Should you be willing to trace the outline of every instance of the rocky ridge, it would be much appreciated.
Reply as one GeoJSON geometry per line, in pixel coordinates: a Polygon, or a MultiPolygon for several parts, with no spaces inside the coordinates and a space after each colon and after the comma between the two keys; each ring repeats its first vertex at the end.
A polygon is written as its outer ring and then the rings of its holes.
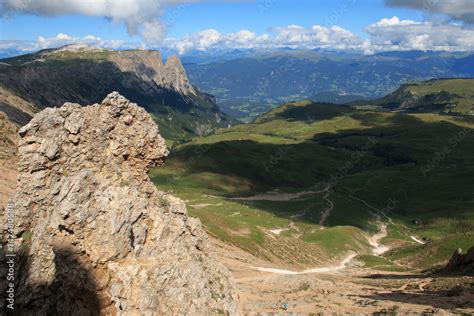
{"type": "Polygon", "coordinates": [[[232,120],[219,109],[214,98],[191,85],[181,62],[177,56],[171,56],[164,64],[159,51],[137,50],[116,51],[83,45],[71,45],[56,49],[47,49],[34,53],[0,60],[0,110],[6,113],[10,120],[20,125],[26,125],[34,114],[47,107],[57,107],[67,102],[83,104],[92,104],[102,101],[110,91],[117,91],[147,110],[160,127],[161,133],[168,139],[183,139],[197,134],[197,126],[210,125],[212,129],[228,126],[232,120]]]}
{"type": "Polygon", "coordinates": [[[17,135],[18,128],[8,120],[6,113],[0,112],[0,221],[3,217],[3,213],[2,209],[6,206],[9,196],[13,192],[16,185],[17,175],[16,167],[17,163],[17,146],[19,138],[18,133],[17,135]]]}
{"type": "Polygon", "coordinates": [[[111,54],[109,58],[124,72],[131,72],[136,74],[146,82],[152,82],[158,86],[165,87],[186,95],[192,94],[196,94],[195,90],[189,82],[188,78],[179,58],[176,56],[170,56],[164,64],[160,52],[156,51],[135,50],[133,51],[118,51],[111,54]]]}
{"type": "Polygon", "coordinates": [[[16,231],[27,262],[19,277],[17,309],[25,314],[47,315],[53,311],[64,315],[104,314],[131,315],[196,314],[238,314],[233,283],[227,270],[210,255],[207,238],[198,219],[189,218],[183,201],[167,193],[158,191],[146,175],[150,167],[163,164],[168,152],[156,125],[145,110],[116,93],[111,93],[99,104],[82,107],[78,104],[67,103],[60,108],[48,108],[35,115],[31,122],[20,130],[19,155],[19,184],[14,198],[16,231]]]}

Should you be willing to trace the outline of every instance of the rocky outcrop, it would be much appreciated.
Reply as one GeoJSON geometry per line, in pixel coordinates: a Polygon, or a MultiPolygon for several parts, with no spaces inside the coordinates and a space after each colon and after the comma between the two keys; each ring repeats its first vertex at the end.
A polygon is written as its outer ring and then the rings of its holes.
{"type": "Polygon", "coordinates": [[[174,90],[184,95],[195,94],[196,92],[189,81],[184,68],[178,56],[173,56],[169,57],[165,64],[163,64],[161,54],[157,51],[136,50],[134,51],[118,51],[109,55],[109,59],[115,63],[124,72],[130,72],[135,74],[146,82],[151,82],[159,86],[174,90]]]}
{"type": "Polygon", "coordinates": [[[446,265],[446,270],[450,271],[455,272],[470,274],[474,275],[474,247],[471,247],[466,254],[462,254],[462,249],[457,249],[451,258],[447,266],[446,265]]]}
{"type": "Polygon", "coordinates": [[[0,112],[0,219],[2,223],[4,223],[3,218],[4,209],[9,199],[9,195],[13,193],[15,189],[17,180],[17,172],[16,168],[17,162],[17,146],[19,138],[17,133],[18,127],[9,121],[5,113],[0,112]]]}
{"type": "Polygon", "coordinates": [[[68,315],[104,314],[133,315],[171,315],[238,314],[233,285],[227,270],[209,255],[207,238],[198,219],[189,218],[183,201],[167,193],[158,191],[150,181],[147,173],[150,167],[163,164],[168,152],[155,124],[145,110],[116,93],[111,93],[102,103],[83,107],[69,103],[59,108],[48,108],[37,114],[30,123],[20,130],[19,157],[19,186],[14,197],[16,233],[21,236],[22,247],[27,249],[27,268],[21,273],[17,298],[17,310],[24,314],[47,315],[53,314],[68,315]]]}

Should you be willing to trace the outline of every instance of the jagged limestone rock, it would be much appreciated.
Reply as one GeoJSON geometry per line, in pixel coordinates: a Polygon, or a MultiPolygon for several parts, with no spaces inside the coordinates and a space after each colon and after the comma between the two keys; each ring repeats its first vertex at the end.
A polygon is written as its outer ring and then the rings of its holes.
{"type": "Polygon", "coordinates": [[[196,93],[194,87],[190,84],[184,68],[179,58],[174,55],[169,57],[164,65],[163,63],[161,55],[158,51],[120,51],[116,52],[109,57],[122,71],[134,73],[146,82],[152,82],[158,86],[169,88],[185,95],[194,94],[196,93]]]}
{"type": "Polygon", "coordinates": [[[116,93],[111,93],[102,103],[84,107],[69,103],[60,108],[48,108],[37,114],[30,123],[20,130],[19,157],[19,185],[14,197],[17,231],[27,249],[28,264],[20,276],[17,305],[20,312],[38,315],[60,314],[65,315],[103,314],[144,315],[184,314],[197,315],[220,313],[235,315],[238,311],[232,282],[228,271],[209,254],[207,238],[198,219],[188,218],[184,201],[157,190],[146,175],[150,167],[163,164],[168,152],[156,125],[145,110],[116,93]]]}

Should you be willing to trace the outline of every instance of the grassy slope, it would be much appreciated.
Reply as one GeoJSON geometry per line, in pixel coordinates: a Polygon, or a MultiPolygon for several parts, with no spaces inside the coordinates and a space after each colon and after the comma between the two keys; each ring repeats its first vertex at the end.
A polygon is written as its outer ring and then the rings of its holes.
{"type": "MultiPolygon", "coordinates": [[[[318,262],[318,256],[337,257],[350,250],[362,251],[369,254],[368,245],[363,237],[364,231],[373,233],[376,229],[374,213],[376,209],[387,211],[392,220],[385,242],[397,247],[385,256],[404,264],[412,262],[421,267],[442,262],[448,258],[457,246],[465,247],[474,243],[474,236],[470,233],[474,219],[472,186],[474,175],[472,144],[474,134],[470,133],[474,125],[469,119],[431,114],[403,114],[380,112],[349,111],[345,109],[340,113],[317,113],[321,119],[293,120],[282,115],[287,109],[262,122],[220,130],[215,135],[195,139],[174,149],[166,167],[152,170],[152,178],[160,188],[176,190],[177,194],[187,200],[190,214],[201,218],[209,233],[263,257],[301,263],[318,262]],[[323,188],[329,181],[334,185],[328,197],[336,205],[325,223],[329,228],[321,231],[318,224],[321,213],[329,205],[322,194],[313,195],[310,200],[282,202],[229,200],[224,197],[249,195],[277,188],[283,191],[296,191],[311,187],[323,188]],[[417,244],[410,239],[411,235],[427,239],[426,245],[417,244]],[[267,231],[273,228],[288,228],[277,237],[267,231]],[[294,243],[295,252],[286,252],[284,248],[294,243]],[[423,264],[422,254],[429,254],[431,259],[423,264]],[[302,212],[307,213],[302,218],[290,218],[302,212]],[[422,219],[422,225],[413,225],[414,219],[422,219]],[[301,256],[304,251],[313,255],[301,256]],[[275,242],[281,250],[275,250],[275,242]]],[[[304,108],[312,103],[306,102],[295,106],[304,108]]]]}
{"type": "Polygon", "coordinates": [[[414,112],[440,112],[458,114],[474,114],[474,79],[442,79],[440,80],[431,80],[420,83],[402,85],[401,87],[392,93],[380,99],[367,102],[355,102],[357,106],[366,107],[372,105],[393,109],[397,108],[414,112]]]}

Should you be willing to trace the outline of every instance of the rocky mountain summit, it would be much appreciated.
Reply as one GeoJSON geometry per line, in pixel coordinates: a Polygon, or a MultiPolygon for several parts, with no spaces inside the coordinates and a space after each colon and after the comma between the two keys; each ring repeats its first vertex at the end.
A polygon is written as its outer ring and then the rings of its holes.
{"type": "Polygon", "coordinates": [[[167,193],[158,191],[150,181],[147,173],[150,167],[163,164],[168,151],[155,123],[145,110],[115,92],[110,94],[99,104],[82,107],[78,104],[68,103],[59,108],[48,108],[35,115],[31,122],[20,130],[19,155],[19,184],[14,198],[16,234],[20,235],[21,249],[26,249],[26,265],[19,277],[17,309],[25,314],[50,315],[52,311],[61,315],[88,315],[106,314],[129,315],[177,315],[238,314],[234,287],[228,272],[209,252],[207,237],[198,219],[189,218],[183,201],[167,193]]]}
{"type": "Polygon", "coordinates": [[[35,113],[47,107],[57,107],[67,102],[73,102],[81,104],[92,104],[100,101],[111,91],[117,91],[146,109],[160,126],[162,135],[169,139],[180,139],[195,135],[199,126],[227,127],[231,121],[217,106],[214,97],[200,91],[192,86],[178,57],[172,55],[164,64],[159,51],[137,50],[117,51],[97,48],[83,45],[72,45],[56,49],[44,50],[31,54],[0,60],[0,110],[6,113],[12,121],[25,126],[35,113]]]}
{"type": "Polygon", "coordinates": [[[140,51],[118,51],[115,53],[110,55],[110,60],[116,63],[123,72],[131,72],[136,74],[145,81],[154,83],[159,86],[165,87],[186,95],[191,94],[196,94],[196,90],[190,83],[180,60],[177,56],[170,56],[164,64],[160,52],[156,51],[150,51],[142,50],[140,51]]]}

